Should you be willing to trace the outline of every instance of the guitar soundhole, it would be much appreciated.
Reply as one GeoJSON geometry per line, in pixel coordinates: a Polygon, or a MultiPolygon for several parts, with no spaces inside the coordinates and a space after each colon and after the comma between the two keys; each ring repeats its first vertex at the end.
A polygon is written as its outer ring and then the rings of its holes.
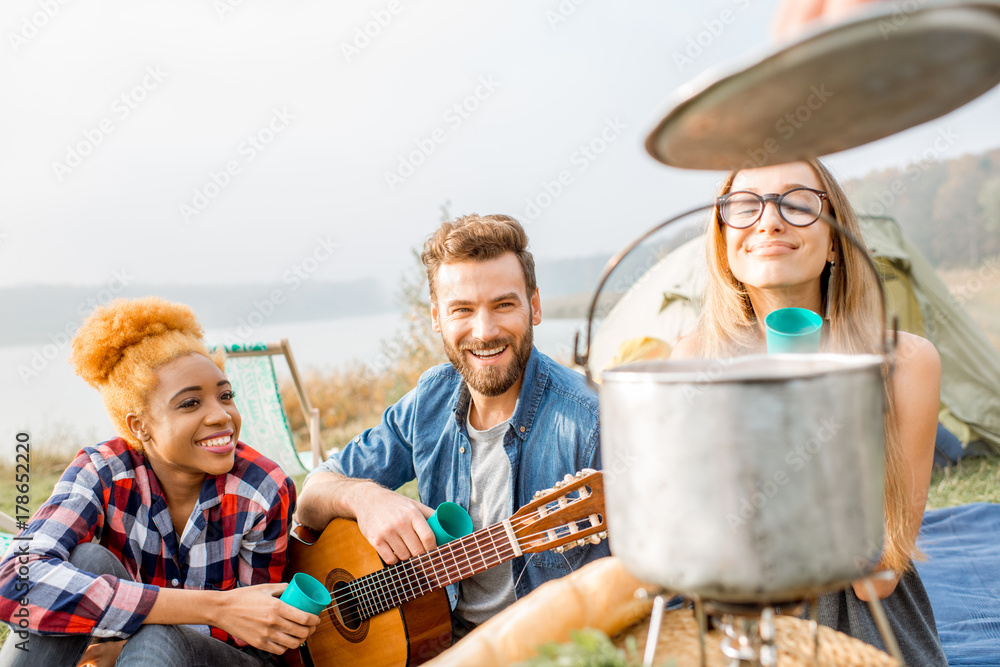
{"type": "Polygon", "coordinates": [[[326,579],[326,584],[332,595],[334,603],[327,611],[331,620],[338,631],[346,640],[355,643],[363,641],[367,635],[369,627],[368,620],[360,615],[357,601],[351,592],[349,585],[354,577],[342,569],[335,569],[330,572],[326,579]]]}
{"type": "Polygon", "coordinates": [[[336,605],[338,615],[345,628],[351,631],[355,631],[360,628],[362,621],[358,608],[357,602],[352,596],[347,583],[343,582],[339,582],[334,587],[334,598],[337,600],[336,605]]]}

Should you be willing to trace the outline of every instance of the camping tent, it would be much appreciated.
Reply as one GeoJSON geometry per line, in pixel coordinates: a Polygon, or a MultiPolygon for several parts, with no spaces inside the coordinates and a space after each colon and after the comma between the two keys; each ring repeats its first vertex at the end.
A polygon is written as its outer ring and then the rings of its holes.
{"type": "MultiPolygon", "coordinates": [[[[865,240],[879,266],[887,292],[889,312],[898,316],[900,329],[927,337],[935,344],[942,358],[941,422],[967,446],[974,441],[983,441],[995,452],[1000,453],[1000,353],[942,282],[923,255],[904,237],[898,224],[892,218],[867,216],[860,219],[865,240]]],[[[676,249],[652,266],[622,297],[601,324],[592,343],[591,368],[598,369],[637,359],[663,356],[679,337],[694,327],[699,311],[699,301],[708,277],[703,236],[699,236],[676,249]]]]}

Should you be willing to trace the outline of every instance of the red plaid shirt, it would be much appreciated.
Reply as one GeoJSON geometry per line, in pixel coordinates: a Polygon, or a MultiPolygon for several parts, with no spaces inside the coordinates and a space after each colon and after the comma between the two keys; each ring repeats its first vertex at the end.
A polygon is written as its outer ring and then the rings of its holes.
{"type": "MultiPolygon", "coordinates": [[[[122,438],[83,449],[63,474],[50,497],[21,534],[8,555],[0,565],[0,619],[13,624],[26,616],[13,617],[27,597],[27,630],[44,634],[91,634],[96,637],[126,638],[137,631],[152,607],[160,588],[229,590],[239,586],[280,582],[284,573],[289,524],[295,503],[295,485],[279,466],[243,443],[238,443],[234,466],[226,475],[206,477],[198,503],[179,542],[162,489],[147,459],[133,451],[122,438]],[[98,541],[119,558],[135,581],[131,581],[79,571],[68,562],[70,552],[80,543],[98,541]],[[18,583],[18,570],[27,563],[27,591],[18,583]]],[[[247,643],[213,627],[199,626],[202,632],[241,647],[247,643]]]]}

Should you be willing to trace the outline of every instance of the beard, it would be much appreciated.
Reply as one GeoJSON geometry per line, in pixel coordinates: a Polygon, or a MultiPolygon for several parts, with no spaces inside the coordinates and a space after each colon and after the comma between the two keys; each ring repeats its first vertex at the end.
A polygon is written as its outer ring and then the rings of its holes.
{"type": "Polygon", "coordinates": [[[525,333],[520,339],[510,336],[501,336],[487,342],[475,341],[455,345],[443,338],[444,349],[453,366],[459,371],[467,385],[473,390],[487,397],[499,396],[511,388],[521,377],[525,369],[533,348],[533,326],[529,323],[525,333]],[[503,366],[490,366],[475,368],[468,362],[464,352],[468,351],[479,352],[509,345],[513,354],[509,362],[503,366]]]}

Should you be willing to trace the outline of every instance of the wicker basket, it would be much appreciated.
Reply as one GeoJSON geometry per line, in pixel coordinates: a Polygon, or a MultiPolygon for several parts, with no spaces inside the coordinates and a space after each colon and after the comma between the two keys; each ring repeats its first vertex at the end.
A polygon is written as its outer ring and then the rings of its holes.
{"type": "MultiPolygon", "coordinates": [[[[700,655],[697,622],[691,609],[683,609],[664,612],[653,664],[662,665],[673,659],[678,667],[700,667],[700,655]]],[[[896,661],[888,655],[872,646],[822,625],[819,629],[819,667],[898,667],[896,661]]],[[[775,616],[775,644],[778,649],[778,667],[813,667],[813,650],[808,621],[792,616],[775,616]]],[[[710,630],[706,636],[707,667],[725,667],[730,663],[721,651],[722,631],[710,630]]],[[[614,637],[615,645],[624,647],[627,636],[635,637],[641,653],[644,649],[650,623],[648,617],[614,637]]]]}

